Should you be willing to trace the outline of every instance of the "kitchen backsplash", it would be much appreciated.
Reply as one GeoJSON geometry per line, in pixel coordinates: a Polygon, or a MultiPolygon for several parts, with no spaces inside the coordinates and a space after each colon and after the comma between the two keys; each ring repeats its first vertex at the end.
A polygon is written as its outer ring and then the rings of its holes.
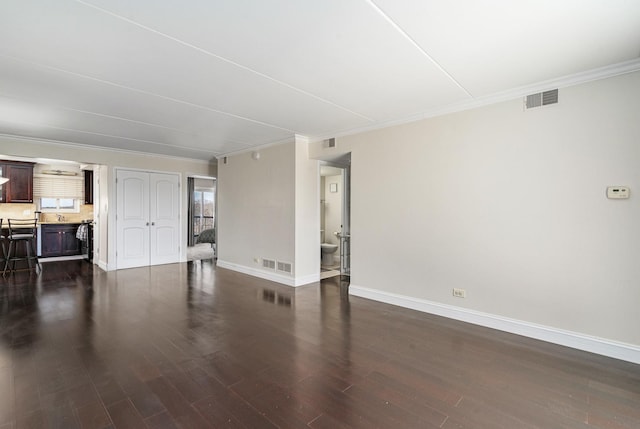
{"type": "Polygon", "coordinates": [[[6,219],[23,219],[34,218],[35,214],[34,213],[36,209],[36,204],[30,203],[4,203],[0,205],[0,218],[2,218],[4,224],[6,221],[6,219]],[[24,214],[28,211],[29,214],[24,214]]]}
{"type": "MultiPolygon", "coordinates": [[[[37,204],[5,203],[0,205],[0,217],[5,223],[7,218],[16,219],[34,218],[37,204]],[[24,214],[28,212],[30,214],[24,214]]],[[[84,204],[80,206],[80,213],[60,213],[64,218],[64,222],[76,223],[80,223],[82,220],[93,219],[93,205],[84,204]]],[[[57,213],[42,213],[39,220],[42,222],[53,222],[57,221],[57,213]]]]}

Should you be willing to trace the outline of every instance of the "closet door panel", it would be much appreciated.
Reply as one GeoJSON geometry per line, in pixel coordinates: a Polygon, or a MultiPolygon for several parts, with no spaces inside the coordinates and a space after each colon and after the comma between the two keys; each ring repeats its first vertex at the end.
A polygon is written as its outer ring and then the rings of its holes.
{"type": "Polygon", "coordinates": [[[116,178],[117,208],[117,253],[116,257],[118,269],[129,268],[149,265],[150,255],[149,224],[149,173],[124,170],[118,170],[116,178]]]}
{"type": "Polygon", "coordinates": [[[172,174],[154,174],[150,175],[151,198],[150,202],[151,234],[151,265],[178,262],[180,258],[180,219],[179,176],[172,174]]]}

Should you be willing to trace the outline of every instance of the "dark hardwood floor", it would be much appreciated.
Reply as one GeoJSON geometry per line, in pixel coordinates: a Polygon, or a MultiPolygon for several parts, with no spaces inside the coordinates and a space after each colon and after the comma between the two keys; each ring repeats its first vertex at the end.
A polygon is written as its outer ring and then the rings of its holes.
{"type": "Polygon", "coordinates": [[[18,273],[0,281],[0,429],[42,428],[432,428],[640,428],[640,366],[350,296],[338,277],[295,289],[214,267],[210,261],[125,270],[106,273],[81,260],[42,264],[42,274],[18,273]]]}

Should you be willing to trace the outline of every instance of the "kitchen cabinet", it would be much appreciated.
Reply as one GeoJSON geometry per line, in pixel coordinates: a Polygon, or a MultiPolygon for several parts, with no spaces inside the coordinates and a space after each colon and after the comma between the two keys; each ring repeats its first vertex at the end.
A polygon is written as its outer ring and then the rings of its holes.
{"type": "Polygon", "coordinates": [[[84,170],[84,194],[85,204],[93,204],[93,170],[84,170]]]}
{"type": "Polygon", "coordinates": [[[62,256],[81,255],[81,242],[75,237],[80,224],[41,224],[41,257],[47,257],[62,256]]]}
{"type": "Polygon", "coordinates": [[[0,197],[0,201],[6,203],[33,203],[33,163],[10,161],[0,161],[0,169],[3,176],[10,180],[2,186],[2,191],[0,197]]]}

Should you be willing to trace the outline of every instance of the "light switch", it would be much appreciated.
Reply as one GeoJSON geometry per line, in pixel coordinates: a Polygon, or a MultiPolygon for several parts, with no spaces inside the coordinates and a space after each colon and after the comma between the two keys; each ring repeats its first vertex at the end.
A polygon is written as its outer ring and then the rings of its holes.
{"type": "Polygon", "coordinates": [[[607,198],[612,199],[628,199],[630,195],[630,191],[629,187],[623,186],[610,186],[608,187],[607,188],[607,198]]]}

